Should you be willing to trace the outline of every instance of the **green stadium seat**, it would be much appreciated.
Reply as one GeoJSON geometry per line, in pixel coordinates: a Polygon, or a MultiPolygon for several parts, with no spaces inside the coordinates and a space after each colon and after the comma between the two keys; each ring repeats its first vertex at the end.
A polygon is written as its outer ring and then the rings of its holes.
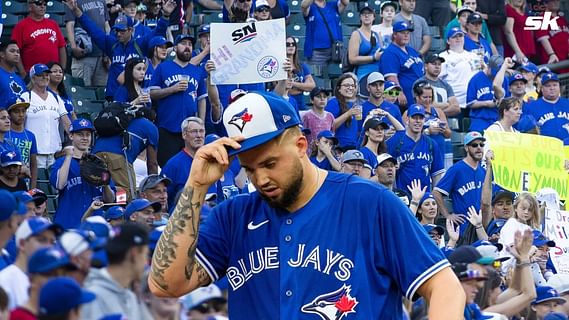
{"type": "Polygon", "coordinates": [[[47,4],[46,12],[49,13],[62,15],[65,14],[65,5],[60,1],[48,1],[47,4]]]}
{"type": "Polygon", "coordinates": [[[97,100],[97,98],[95,90],[91,89],[87,89],[79,86],[73,86],[70,88],[68,88],[68,94],[71,96],[72,100],[86,100],[90,101],[97,100]]]}
{"type": "Polygon", "coordinates": [[[454,145],[462,145],[465,133],[453,131],[451,131],[451,143],[454,145]]]}
{"type": "Polygon", "coordinates": [[[332,63],[328,65],[328,78],[333,79],[331,78],[336,78],[342,75],[343,73],[340,64],[336,63],[332,63]]]}
{"type": "Polygon", "coordinates": [[[52,197],[48,196],[47,208],[48,214],[52,215],[56,213],[55,212],[57,208],[57,197],[52,197]]]}
{"type": "Polygon", "coordinates": [[[291,17],[293,13],[300,13],[302,12],[301,5],[301,1],[299,0],[293,0],[288,3],[290,12],[291,12],[291,17]]]}
{"type": "Polygon", "coordinates": [[[25,3],[14,1],[5,1],[3,7],[3,13],[9,13],[18,15],[20,14],[24,15],[28,13],[28,4],[24,2],[25,3]]]}
{"type": "Polygon", "coordinates": [[[205,24],[209,24],[219,22],[223,22],[223,17],[221,12],[220,12],[216,14],[214,14],[204,15],[204,19],[203,23],[205,24]]]}
{"type": "Polygon", "coordinates": [[[3,23],[4,27],[4,29],[3,33],[6,34],[11,34],[11,32],[9,33],[7,33],[7,28],[13,28],[18,22],[22,18],[14,14],[8,13],[3,13],[2,16],[3,23]]]}
{"type": "Polygon", "coordinates": [[[360,24],[360,19],[357,10],[350,11],[346,10],[345,10],[341,18],[343,24],[346,24],[352,26],[359,26],[360,24]]]}
{"type": "Polygon", "coordinates": [[[88,119],[92,121],[96,116],[103,108],[103,104],[99,102],[88,101],[84,100],[78,100],[75,104],[75,112],[78,118],[83,118],[88,119]]]}
{"type": "Polygon", "coordinates": [[[303,22],[303,24],[298,24],[294,23],[296,24],[291,24],[287,25],[286,29],[287,31],[287,35],[294,36],[299,36],[304,37],[306,34],[306,27],[303,22]]]}
{"type": "Polygon", "coordinates": [[[65,26],[64,21],[64,17],[63,15],[46,13],[44,16],[46,18],[52,19],[52,20],[56,21],[56,22],[60,27],[64,27],[65,26]]]}
{"type": "Polygon", "coordinates": [[[106,95],[105,88],[106,87],[98,87],[95,89],[96,95],[97,100],[105,100],[106,95]]]}

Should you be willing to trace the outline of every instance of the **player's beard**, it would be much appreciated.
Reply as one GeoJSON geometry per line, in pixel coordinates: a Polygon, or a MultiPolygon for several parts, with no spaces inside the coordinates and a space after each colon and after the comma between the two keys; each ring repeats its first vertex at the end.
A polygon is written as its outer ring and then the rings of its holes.
{"type": "Polygon", "coordinates": [[[282,187],[282,193],[276,198],[272,198],[268,197],[261,192],[258,192],[261,196],[270,206],[274,208],[285,209],[291,206],[297,199],[300,193],[302,187],[303,179],[303,168],[298,158],[295,162],[294,168],[291,171],[291,177],[287,184],[282,187]]]}

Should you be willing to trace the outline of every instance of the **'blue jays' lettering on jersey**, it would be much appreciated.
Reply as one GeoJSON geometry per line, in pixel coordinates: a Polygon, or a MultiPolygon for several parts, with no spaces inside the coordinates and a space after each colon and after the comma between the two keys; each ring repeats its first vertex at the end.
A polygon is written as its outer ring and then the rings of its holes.
{"type": "Polygon", "coordinates": [[[438,183],[434,189],[451,198],[453,206],[453,212],[459,214],[467,214],[469,206],[474,206],[478,212],[480,208],[480,201],[482,193],[482,186],[486,172],[486,171],[479,163],[478,168],[474,169],[462,160],[451,166],[438,183]]]}
{"type": "Polygon", "coordinates": [[[157,112],[157,126],[165,129],[171,132],[181,132],[181,124],[184,119],[191,116],[196,116],[198,109],[198,100],[204,98],[207,94],[206,89],[203,85],[203,79],[208,75],[203,73],[201,68],[188,63],[184,68],[173,61],[164,61],[155,70],[150,86],[152,88],[159,88],[163,89],[176,84],[181,80],[182,75],[186,75],[190,77],[186,91],[172,94],[157,101],[158,105],[157,112]]]}
{"type": "MultiPolygon", "coordinates": [[[[59,190],[58,205],[55,215],[54,222],[60,225],[65,229],[78,228],[81,222],[81,219],[84,213],[95,199],[102,199],[103,193],[103,187],[97,187],[82,181],[80,174],[79,159],[72,158],[70,165],[67,183],[63,189],[59,190]]],[[[50,177],[50,182],[53,187],[57,189],[57,183],[58,173],[66,157],[62,157],[56,160],[52,167],[50,177]]],[[[111,179],[110,187],[114,190],[114,184],[111,179]]]]}
{"type": "MultiPolygon", "coordinates": [[[[491,101],[494,99],[494,92],[491,79],[482,71],[478,71],[469,81],[467,89],[467,107],[470,107],[474,102],[491,101]]],[[[474,131],[483,132],[486,128],[499,119],[499,115],[496,106],[491,107],[473,108],[470,109],[471,125],[469,131],[474,131]]]]}
{"type": "Polygon", "coordinates": [[[428,137],[424,135],[416,142],[412,139],[403,131],[397,131],[394,136],[387,141],[388,149],[388,153],[397,159],[399,166],[396,176],[396,186],[400,189],[407,190],[407,186],[411,185],[411,181],[415,179],[421,179],[421,186],[427,186],[427,190],[431,190],[431,178],[444,172],[444,160],[437,144],[428,137]]]}
{"type": "Polygon", "coordinates": [[[569,100],[565,98],[560,97],[556,103],[552,103],[544,100],[543,97],[527,104],[527,109],[524,110],[524,114],[526,112],[534,117],[540,130],[540,135],[555,137],[562,140],[569,138],[569,100]]]}
{"type": "Polygon", "coordinates": [[[233,320],[248,319],[345,319],[401,319],[403,314],[401,297],[413,298],[418,288],[433,275],[449,265],[441,252],[429,238],[405,205],[391,192],[378,184],[353,176],[329,172],[324,184],[307,204],[296,212],[289,213],[269,206],[257,193],[237,196],[215,207],[201,227],[198,243],[197,259],[214,281],[226,274],[229,281],[229,318],[233,320]],[[414,255],[404,254],[411,243],[414,248],[414,255]]]}
{"type": "Polygon", "coordinates": [[[395,76],[399,79],[399,84],[402,88],[408,102],[414,101],[412,89],[413,83],[418,79],[424,75],[424,65],[420,54],[414,49],[409,46],[406,47],[407,53],[406,53],[399,47],[392,43],[386,49],[380,59],[380,69],[386,79],[391,76],[395,76]]]}

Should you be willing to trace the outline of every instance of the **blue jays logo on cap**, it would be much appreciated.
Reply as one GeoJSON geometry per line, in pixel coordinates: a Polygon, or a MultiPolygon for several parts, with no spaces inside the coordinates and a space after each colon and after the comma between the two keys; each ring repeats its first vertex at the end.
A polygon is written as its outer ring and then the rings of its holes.
{"type": "Polygon", "coordinates": [[[399,21],[393,25],[393,32],[412,31],[414,30],[413,26],[411,23],[403,21],[399,21]]]}
{"type": "Polygon", "coordinates": [[[541,77],[541,81],[543,85],[544,84],[549,81],[559,81],[559,79],[555,73],[549,72],[547,73],[546,73],[541,77]]]}
{"type": "Polygon", "coordinates": [[[324,320],[339,320],[351,313],[356,313],[355,309],[358,303],[357,298],[351,296],[351,285],[344,284],[340,289],[332,292],[320,295],[311,302],[306,304],[301,307],[301,311],[304,313],[311,313],[319,315],[324,320]]]}
{"type": "Polygon", "coordinates": [[[241,142],[241,148],[237,150],[229,150],[230,156],[253,148],[265,143],[281,134],[286,128],[300,125],[300,120],[295,110],[289,102],[278,96],[272,93],[260,92],[252,92],[244,95],[228,106],[223,115],[223,123],[229,137],[244,136],[245,140],[241,142]]]}
{"type": "Polygon", "coordinates": [[[70,132],[74,132],[82,130],[89,130],[93,131],[95,130],[92,124],[89,120],[85,119],[77,119],[73,121],[70,127],[70,132]]]}
{"type": "Polygon", "coordinates": [[[245,108],[245,109],[238,113],[232,116],[231,120],[227,123],[234,125],[235,126],[242,132],[246,124],[252,120],[253,116],[253,115],[248,112],[248,108],[245,108]]]}

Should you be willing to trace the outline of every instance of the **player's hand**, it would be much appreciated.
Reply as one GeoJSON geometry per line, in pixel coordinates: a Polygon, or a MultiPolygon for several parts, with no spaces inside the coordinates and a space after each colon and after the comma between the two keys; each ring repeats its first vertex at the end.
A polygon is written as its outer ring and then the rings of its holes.
{"type": "Polygon", "coordinates": [[[465,216],[461,214],[451,213],[453,214],[449,214],[446,218],[447,220],[451,220],[454,223],[458,225],[460,225],[464,223],[467,220],[465,216]]]}
{"type": "Polygon", "coordinates": [[[483,227],[482,222],[482,216],[481,211],[477,211],[474,206],[470,206],[468,209],[468,220],[471,224],[477,228],[482,227],[483,227]]]}
{"type": "Polygon", "coordinates": [[[203,187],[207,188],[217,181],[223,176],[229,165],[230,161],[226,147],[237,149],[241,148],[239,142],[243,140],[243,137],[236,137],[234,138],[224,137],[199,148],[194,157],[192,164],[188,182],[191,186],[198,187],[203,187]]]}
{"type": "Polygon", "coordinates": [[[93,211],[101,209],[104,205],[104,202],[100,200],[95,200],[91,203],[90,208],[93,211]]]}
{"type": "Polygon", "coordinates": [[[175,1],[173,0],[167,0],[167,1],[163,3],[162,8],[164,14],[168,16],[176,9],[177,5],[175,1]]]}
{"type": "Polygon", "coordinates": [[[215,64],[213,60],[208,60],[205,65],[205,69],[208,73],[209,74],[216,69],[215,64]]]}
{"type": "Polygon", "coordinates": [[[454,240],[452,241],[457,242],[459,238],[459,225],[458,225],[454,223],[449,219],[447,219],[446,222],[446,227],[447,233],[449,237],[449,240],[454,240]]]}
{"type": "Polygon", "coordinates": [[[412,200],[418,202],[421,200],[425,193],[427,189],[427,186],[421,187],[421,182],[419,179],[416,179],[412,180],[410,185],[407,186],[407,188],[410,192],[412,196],[412,200]]]}

